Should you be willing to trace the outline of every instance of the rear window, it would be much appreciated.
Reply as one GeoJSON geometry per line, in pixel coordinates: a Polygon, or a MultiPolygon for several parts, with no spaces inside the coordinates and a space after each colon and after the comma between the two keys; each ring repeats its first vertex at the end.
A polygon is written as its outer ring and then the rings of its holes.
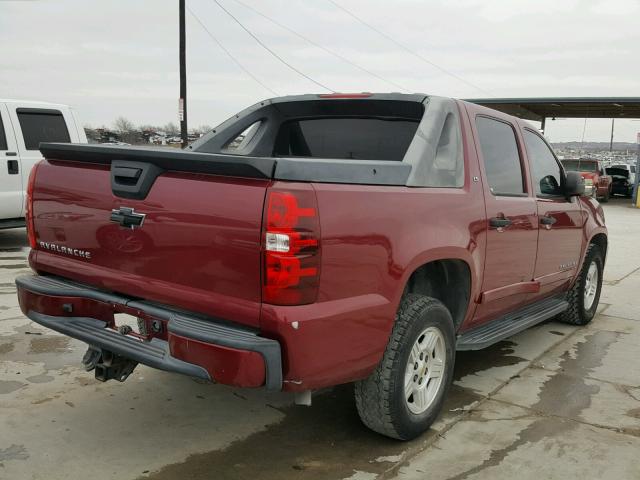
{"type": "Polygon", "coordinates": [[[28,150],[38,150],[40,142],[70,142],[70,136],[63,116],[61,112],[57,110],[31,109],[17,109],[17,113],[26,148],[28,150]]]}
{"type": "Polygon", "coordinates": [[[594,172],[597,170],[597,166],[596,162],[591,161],[579,160],[562,160],[562,164],[566,171],[589,172],[594,172]]]}
{"type": "Polygon", "coordinates": [[[629,170],[621,168],[620,168],[611,167],[606,169],[606,173],[609,175],[616,176],[623,176],[627,178],[629,178],[629,170]]]}
{"type": "Polygon", "coordinates": [[[288,121],[282,124],[276,138],[274,156],[343,159],[388,160],[397,161],[402,160],[414,136],[418,126],[419,120],[368,118],[318,118],[314,119],[302,119],[288,121]]]}
{"type": "Polygon", "coordinates": [[[511,125],[502,121],[486,117],[477,117],[476,123],[485,169],[491,192],[495,195],[516,195],[525,194],[521,161],[515,133],[511,125]]]}

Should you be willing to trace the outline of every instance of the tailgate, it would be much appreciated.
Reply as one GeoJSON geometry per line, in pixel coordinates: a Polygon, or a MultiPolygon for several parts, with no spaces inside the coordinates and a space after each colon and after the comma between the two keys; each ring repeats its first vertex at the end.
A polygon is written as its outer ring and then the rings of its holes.
{"type": "Polygon", "coordinates": [[[144,199],[123,198],[112,191],[111,166],[107,164],[49,160],[40,164],[37,170],[33,198],[37,252],[32,258],[32,265],[36,270],[51,273],[111,291],[258,327],[261,296],[261,227],[263,206],[268,179],[242,178],[191,172],[165,171],[156,178],[144,199]]]}

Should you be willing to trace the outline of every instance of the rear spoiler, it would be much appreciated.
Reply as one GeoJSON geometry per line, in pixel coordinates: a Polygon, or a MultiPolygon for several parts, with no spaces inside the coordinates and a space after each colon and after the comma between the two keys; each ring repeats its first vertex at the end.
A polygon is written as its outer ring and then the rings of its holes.
{"type": "Polygon", "coordinates": [[[341,183],[373,185],[405,186],[411,170],[411,164],[395,161],[291,158],[257,157],[188,151],[171,148],[118,146],[60,143],[40,143],[40,150],[45,158],[52,160],[60,160],[109,165],[111,169],[126,167],[125,163],[154,165],[158,170],[157,175],[163,171],[173,171],[203,173],[226,176],[293,181],[328,183],[341,183]]]}
{"type": "Polygon", "coordinates": [[[173,148],[143,147],[58,143],[41,143],[39,147],[44,157],[50,160],[64,160],[88,163],[111,165],[112,161],[127,161],[142,162],[152,164],[166,171],[172,171],[204,173],[227,176],[272,179],[276,162],[272,158],[236,156],[220,154],[200,153],[173,148]]]}

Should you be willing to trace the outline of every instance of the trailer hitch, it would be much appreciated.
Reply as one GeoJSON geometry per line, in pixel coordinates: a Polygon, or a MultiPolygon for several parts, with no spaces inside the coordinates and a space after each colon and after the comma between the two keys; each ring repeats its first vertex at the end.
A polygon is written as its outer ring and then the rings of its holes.
{"type": "Polygon", "coordinates": [[[84,356],[82,362],[86,371],[95,370],[95,378],[100,381],[104,382],[113,379],[124,382],[134,370],[138,363],[109,351],[95,348],[90,346],[84,356]]]}

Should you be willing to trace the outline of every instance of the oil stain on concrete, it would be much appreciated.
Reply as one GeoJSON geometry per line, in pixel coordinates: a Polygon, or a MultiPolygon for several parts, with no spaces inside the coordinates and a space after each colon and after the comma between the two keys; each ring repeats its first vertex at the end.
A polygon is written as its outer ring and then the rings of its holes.
{"type": "MultiPolygon", "coordinates": [[[[267,479],[279,479],[300,478],[309,479],[346,478],[357,472],[364,472],[375,475],[383,472],[393,463],[384,459],[399,458],[417,442],[421,443],[436,436],[437,432],[431,430],[415,442],[400,442],[379,435],[367,429],[360,421],[354,403],[352,386],[345,385],[316,396],[312,407],[293,406],[284,410],[285,416],[282,421],[231,445],[225,449],[191,456],[181,463],[166,466],[159,471],[143,477],[155,480],[172,480],[178,478],[199,479],[222,478],[226,480],[254,478],[267,479]]],[[[458,387],[453,387],[445,405],[445,411],[459,410],[465,405],[477,400],[477,395],[458,387]]]]}
{"type": "Polygon", "coordinates": [[[517,440],[507,447],[493,451],[483,463],[453,477],[448,480],[464,480],[479,472],[491,467],[499,465],[509,454],[525,444],[538,442],[546,438],[551,438],[576,426],[576,422],[568,419],[578,419],[581,412],[588,408],[591,403],[591,396],[599,392],[599,387],[595,385],[587,385],[585,379],[592,370],[602,364],[602,360],[608,349],[616,340],[620,334],[613,332],[601,331],[585,337],[584,342],[577,345],[574,356],[568,351],[562,355],[560,363],[560,371],[551,377],[544,383],[538,401],[530,408],[540,417],[519,433],[517,440]]]}
{"type": "Polygon", "coordinates": [[[0,380],[0,395],[9,394],[21,388],[27,384],[18,381],[14,381],[0,380]]]}
{"type": "Polygon", "coordinates": [[[59,353],[65,353],[69,349],[70,338],[65,336],[43,336],[41,337],[35,337],[30,340],[29,354],[59,353]]]}
{"type": "Polygon", "coordinates": [[[511,341],[501,341],[485,349],[478,351],[460,351],[456,353],[455,369],[454,374],[454,381],[458,381],[467,376],[479,373],[490,368],[509,366],[515,365],[522,362],[526,362],[526,359],[513,355],[516,344],[511,341]]]}
{"type": "Polygon", "coordinates": [[[30,456],[27,450],[24,445],[19,445],[14,444],[4,449],[0,448],[0,462],[12,460],[27,460],[30,456]]]}
{"type": "Polygon", "coordinates": [[[54,377],[46,374],[41,374],[32,376],[26,378],[27,381],[31,383],[48,383],[54,380],[54,377]]]}
{"type": "Polygon", "coordinates": [[[44,370],[50,371],[63,369],[69,366],[79,366],[82,356],[83,344],[68,337],[57,335],[50,335],[40,332],[34,332],[33,327],[27,324],[15,329],[16,334],[2,338],[0,345],[0,357],[3,361],[16,362],[42,363],[44,370]]]}

